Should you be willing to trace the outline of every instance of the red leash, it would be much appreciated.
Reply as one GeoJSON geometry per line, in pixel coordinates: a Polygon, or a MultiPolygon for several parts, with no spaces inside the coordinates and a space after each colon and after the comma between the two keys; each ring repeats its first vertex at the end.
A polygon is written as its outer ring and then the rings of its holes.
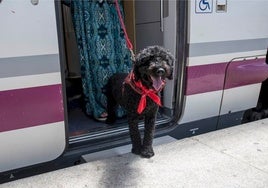
{"type": "Polygon", "coordinates": [[[120,9],[119,5],[118,0],[115,0],[115,4],[117,12],[121,26],[121,27],[123,30],[125,37],[128,49],[129,49],[131,53],[131,57],[133,61],[135,60],[135,56],[133,50],[133,46],[128,36],[126,28],[124,22],[120,9]]]}

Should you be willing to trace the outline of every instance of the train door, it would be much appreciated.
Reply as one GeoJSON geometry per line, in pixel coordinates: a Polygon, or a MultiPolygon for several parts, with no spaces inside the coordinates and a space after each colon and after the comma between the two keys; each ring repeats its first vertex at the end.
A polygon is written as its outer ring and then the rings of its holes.
{"type": "Polygon", "coordinates": [[[224,88],[219,121],[218,128],[224,128],[233,125],[237,125],[241,123],[244,115],[245,110],[257,107],[257,105],[262,83],[267,78],[268,72],[268,67],[265,61],[265,57],[261,55],[259,56],[253,56],[241,58],[236,58],[229,62],[226,69],[224,88]]]}
{"type": "Polygon", "coordinates": [[[54,1],[36,1],[4,0],[0,2],[0,23],[1,27],[0,34],[0,131],[0,172],[6,171],[36,164],[53,160],[62,154],[66,147],[66,143],[62,87],[59,54],[55,7],[54,1]]]}
{"type": "MultiPolygon", "coordinates": [[[[112,52],[114,48],[110,50],[110,44],[116,45],[123,49],[125,48],[115,36],[118,36],[110,28],[110,24],[117,28],[120,24],[114,4],[106,1],[99,1],[87,3],[87,1],[82,6],[78,1],[70,3],[68,1],[62,3],[62,10],[64,30],[62,32],[65,39],[66,62],[61,65],[66,68],[65,77],[68,115],[69,141],[70,146],[85,143],[90,140],[99,139],[98,135],[104,135],[102,139],[109,139],[115,133],[126,134],[128,137],[128,130],[126,114],[119,114],[115,125],[110,126],[105,123],[105,118],[101,117],[95,116],[91,109],[95,108],[94,104],[86,105],[90,100],[88,94],[89,89],[92,95],[95,92],[102,91],[102,86],[114,72],[127,71],[117,66],[111,67],[114,56],[121,63],[122,56],[112,52]],[[97,65],[92,68],[82,71],[81,61],[79,58],[84,56],[78,53],[87,53],[91,54],[92,58],[87,58],[88,65],[92,65],[94,61],[104,63],[109,67],[104,67],[97,65]],[[90,28],[95,28],[91,30],[88,29],[85,33],[90,33],[91,38],[87,38],[84,44],[90,45],[90,49],[86,49],[76,37],[82,35],[82,25],[88,22],[85,21],[89,21],[90,28]],[[99,34],[104,34],[116,40],[112,42],[99,41],[99,34]],[[94,46],[102,45],[102,52],[97,56],[94,46]],[[91,15],[89,20],[83,21],[88,15],[84,16],[85,13],[91,15]],[[96,75],[102,75],[101,79],[97,76],[88,81],[88,78],[96,75]],[[100,20],[95,20],[93,15],[99,15],[100,20]],[[110,20],[108,15],[113,15],[112,17],[117,19],[110,20]],[[84,11],[78,11],[84,7],[88,8],[84,11]],[[99,8],[92,9],[93,5],[99,8]],[[92,86],[93,90],[86,87],[92,86]],[[91,80],[98,80],[93,83],[91,80]],[[99,83],[96,87],[94,83],[99,83]],[[83,52],[79,51],[83,48],[83,52]],[[95,72],[90,71],[95,69],[95,72]],[[110,63],[107,63],[109,59],[110,63]]],[[[136,1],[120,1],[127,32],[136,52],[138,52],[148,46],[153,45],[158,45],[163,46],[171,51],[175,56],[176,50],[176,1],[162,1],[158,0],[148,1],[144,1],[140,0],[136,1]],[[145,10],[150,10],[153,14],[149,14],[145,10]]],[[[157,118],[158,127],[163,126],[167,126],[167,122],[171,120],[174,108],[175,79],[177,75],[174,70],[174,80],[168,81],[162,95],[163,105],[160,109],[157,118]]],[[[98,101],[99,99],[92,97],[99,106],[99,109],[105,110],[105,100],[98,101]]],[[[126,67],[129,63],[130,59],[126,58],[122,67],[126,67]]],[[[126,53],[122,50],[121,54],[126,53]]]]}

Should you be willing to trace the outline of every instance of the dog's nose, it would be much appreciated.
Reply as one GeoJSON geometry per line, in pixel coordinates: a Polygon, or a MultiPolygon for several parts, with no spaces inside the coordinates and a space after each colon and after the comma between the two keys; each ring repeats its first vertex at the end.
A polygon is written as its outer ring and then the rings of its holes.
{"type": "Polygon", "coordinates": [[[164,75],[165,74],[165,70],[162,68],[158,68],[156,72],[157,75],[160,76],[164,75]]]}

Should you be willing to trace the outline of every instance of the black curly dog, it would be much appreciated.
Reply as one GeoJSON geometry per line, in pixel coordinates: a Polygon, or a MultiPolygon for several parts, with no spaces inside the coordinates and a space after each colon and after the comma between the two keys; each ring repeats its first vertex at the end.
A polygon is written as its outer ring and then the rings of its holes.
{"type": "Polygon", "coordinates": [[[126,109],[129,127],[131,142],[132,140],[132,153],[148,158],[154,156],[152,145],[154,135],[156,115],[159,107],[161,104],[159,93],[163,89],[165,82],[165,78],[172,79],[174,57],[165,49],[159,46],[150,46],[137,54],[133,69],[130,74],[118,73],[112,76],[109,80],[106,89],[108,114],[107,123],[110,124],[114,123],[116,120],[115,110],[118,103],[119,104],[126,109]],[[142,119],[144,119],[145,128],[144,133],[144,138],[142,142],[138,126],[138,122],[142,119]]]}

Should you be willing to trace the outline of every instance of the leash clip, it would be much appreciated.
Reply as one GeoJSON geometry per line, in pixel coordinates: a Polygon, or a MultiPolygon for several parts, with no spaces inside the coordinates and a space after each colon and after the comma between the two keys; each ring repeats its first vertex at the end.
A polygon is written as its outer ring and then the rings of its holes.
{"type": "Polygon", "coordinates": [[[131,59],[134,63],[135,61],[135,55],[132,49],[130,49],[131,57],[131,59]]]}

